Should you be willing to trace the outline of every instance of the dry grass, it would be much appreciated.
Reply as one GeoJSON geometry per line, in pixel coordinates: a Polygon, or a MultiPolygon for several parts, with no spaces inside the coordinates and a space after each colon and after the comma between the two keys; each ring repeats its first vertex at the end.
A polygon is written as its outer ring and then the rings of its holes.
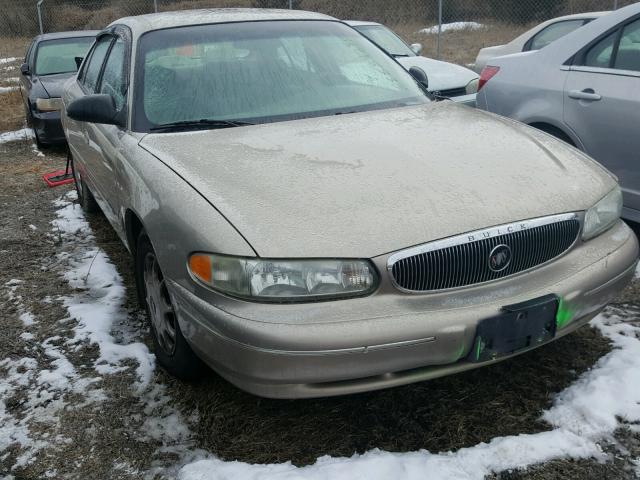
{"type": "MultiPolygon", "coordinates": [[[[487,27],[475,30],[468,29],[443,33],[441,37],[441,60],[463,65],[467,65],[474,62],[479,50],[487,46],[500,45],[508,42],[533,26],[530,25],[500,24],[496,23],[491,24],[479,21],[487,27]]],[[[409,43],[420,42],[423,46],[423,55],[435,58],[437,50],[437,34],[418,33],[420,29],[431,26],[422,24],[404,24],[402,25],[390,25],[390,27],[409,43]]]]}
{"type": "MultiPolygon", "coordinates": [[[[21,58],[25,57],[26,49],[31,39],[27,37],[0,37],[0,58],[14,57],[21,58]]],[[[2,67],[6,67],[8,65],[2,65],[2,67]]]]}
{"type": "Polygon", "coordinates": [[[0,95],[0,132],[11,131],[21,128],[24,122],[24,116],[22,100],[20,91],[16,89],[0,95]]]}

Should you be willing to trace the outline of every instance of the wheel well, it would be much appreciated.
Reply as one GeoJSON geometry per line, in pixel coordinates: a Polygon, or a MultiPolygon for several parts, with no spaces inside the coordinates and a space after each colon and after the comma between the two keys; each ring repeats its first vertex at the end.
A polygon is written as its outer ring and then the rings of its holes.
{"type": "Polygon", "coordinates": [[[139,235],[143,228],[143,224],[136,214],[132,210],[127,210],[125,214],[125,228],[129,249],[132,254],[135,258],[135,253],[137,245],[137,240],[139,235]]]}
{"type": "Polygon", "coordinates": [[[551,135],[567,143],[572,146],[576,146],[572,139],[563,131],[559,128],[549,124],[545,123],[537,122],[539,123],[532,123],[529,125],[551,135]]]}

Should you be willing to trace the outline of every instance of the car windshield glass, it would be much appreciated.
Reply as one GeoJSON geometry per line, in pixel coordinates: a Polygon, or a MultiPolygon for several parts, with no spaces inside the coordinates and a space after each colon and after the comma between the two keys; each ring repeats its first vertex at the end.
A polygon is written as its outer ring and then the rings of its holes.
{"type": "Polygon", "coordinates": [[[75,61],[75,57],[84,57],[95,39],[94,37],[78,37],[43,41],[39,44],[36,56],[35,69],[35,74],[40,76],[61,73],[68,73],[77,71],[77,66],[75,61]]]}
{"type": "Polygon", "coordinates": [[[380,25],[366,25],[353,27],[356,29],[391,55],[396,56],[415,56],[415,54],[397,35],[385,27],[380,25]]]}
{"type": "Polygon", "coordinates": [[[425,103],[428,99],[410,75],[369,41],[344,24],[328,21],[268,21],[182,27],[149,32],[140,38],[137,58],[134,100],[134,131],[147,131],[164,124],[204,119],[229,120],[240,122],[261,123],[425,103]]]}

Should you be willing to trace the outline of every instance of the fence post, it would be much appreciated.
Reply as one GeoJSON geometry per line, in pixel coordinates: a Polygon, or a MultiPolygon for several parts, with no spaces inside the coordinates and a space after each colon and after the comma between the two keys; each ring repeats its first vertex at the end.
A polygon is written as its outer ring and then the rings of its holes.
{"type": "Polygon", "coordinates": [[[288,8],[291,10],[293,6],[293,0],[289,0],[288,3],[288,8]]]}
{"type": "Polygon", "coordinates": [[[439,60],[441,57],[441,43],[442,23],[443,1],[444,0],[438,0],[438,26],[437,47],[437,51],[436,58],[439,60]]]}
{"type": "Polygon", "coordinates": [[[617,10],[618,6],[618,0],[614,0],[613,5],[613,10],[617,10]]]}
{"type": "Polygon", "coordinates": [[[43,24],[41,11],[41,7],[44,1],[45,0],[38,0],[37,5],[37,11],[39,26],[40,34],[43,34],[43,24]]]}
{"type": "Polygon", "coordinates": [[[155,13],[159,12],[158,11],[157,0],[153,0],[154,12],[155,13]]]}

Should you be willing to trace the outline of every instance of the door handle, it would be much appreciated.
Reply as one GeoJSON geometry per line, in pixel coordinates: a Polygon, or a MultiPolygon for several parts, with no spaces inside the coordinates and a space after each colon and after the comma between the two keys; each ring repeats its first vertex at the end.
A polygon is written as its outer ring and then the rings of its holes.
{"type": "Polygon", "coordinates": [[[597,94],[593,89],[589,88],[581,91],[577,90],[573,90],[569,91],[569,97],[573,99],[582,100],[593,101],[597,101],[601,100],[602,96],[597,94]]]}

